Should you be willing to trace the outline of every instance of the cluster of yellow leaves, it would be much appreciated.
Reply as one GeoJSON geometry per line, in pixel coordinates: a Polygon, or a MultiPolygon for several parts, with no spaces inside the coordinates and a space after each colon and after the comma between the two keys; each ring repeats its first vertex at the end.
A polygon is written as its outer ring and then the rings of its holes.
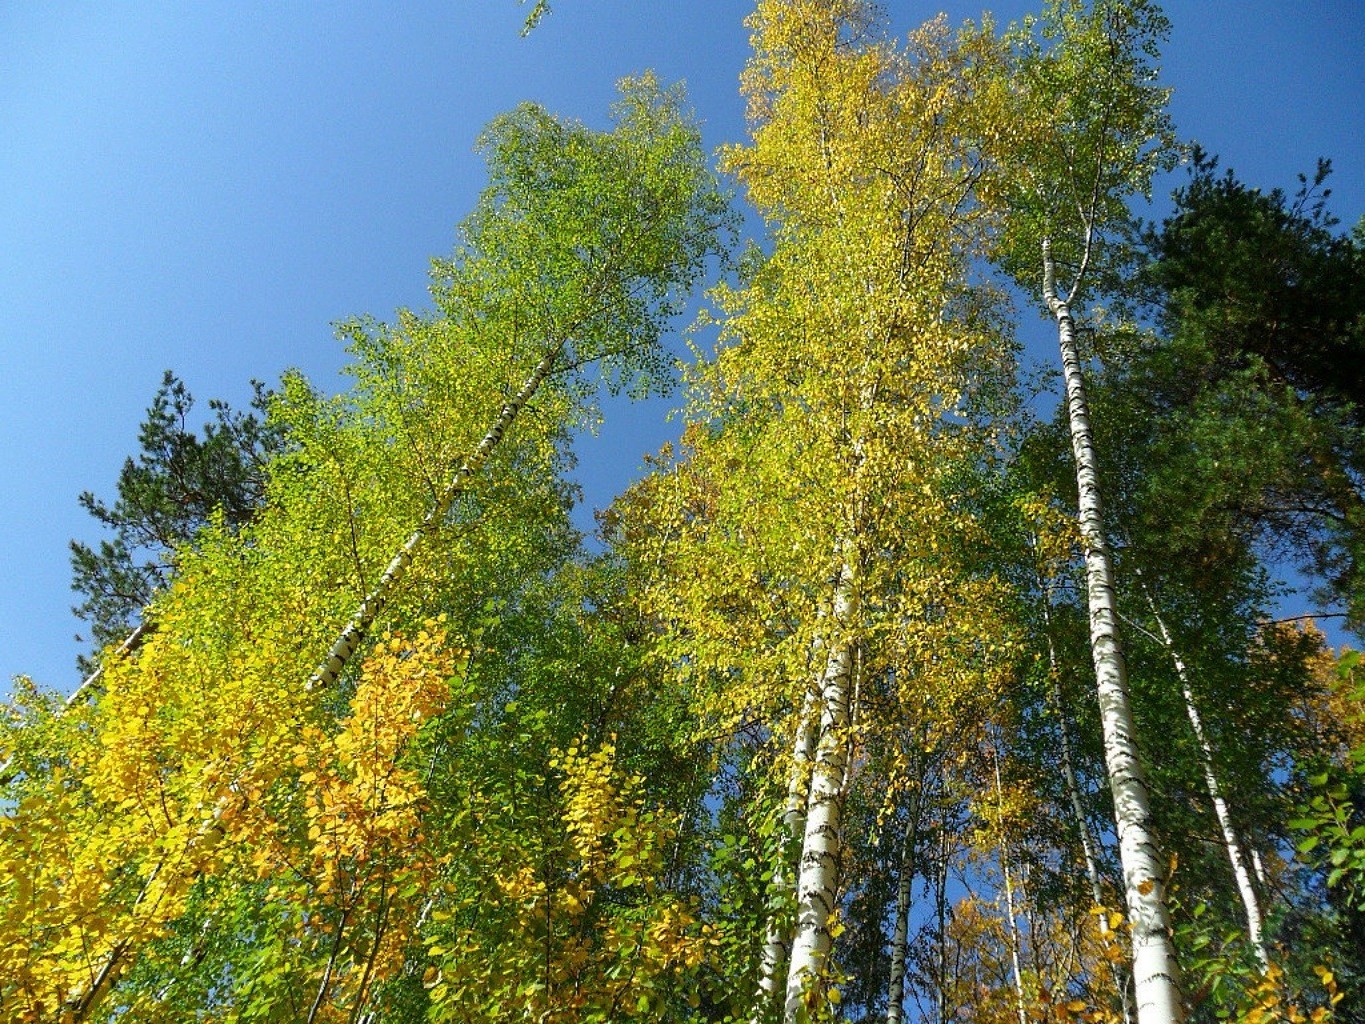
{"type": "Polygon", "coordinates": [[[143,946],[161,937],[183,912],[193,883],[223,866],[224,839],[245,807],[280,774],[288,732],[300,722],[299,688],[280,682],[279,659],[296,648],[264,623],[253,636],[238,592],[221,593],[208,620],[198,617],[205,593],[183,579],[165,603],[164,625],[135,655],[106,664],[103,695],[97,706],[76,714],[83,727],[66,731],[56,770],[27,774],[18,784],[18,813],[0,820],[0,848],[6,853],[0,887],[42,893],[42,905],[21,904],[0,933],[0,997],[9,1012],[50,1013],[63,1006],[80,1018],[107,992],[143,946]],[[227,651],[242,653],[235,671],[224,671],[227,651]],[[218,629],[197,631],[207,620],[218,629]]]}
{"type": "Polygon", "coordinates": [[[0,890],[6,897],[0,924],[0,1019],[40,1019],[63,1008],[79,1020],[185,911],[190,893],[202,880],[273,877],[272,897],[320,910],[330,889],[358,895],[357,871],[391,889],[401,871],[428,870],[416,850],[421,787],[399,756],[421,724],[442,709],[455,663],[442,629],[434,623],[411,642],[391,638],[380,644],[364,670],[351,715],[333,738],[311,721],[299,671],[290,678],[269,671],[270,656],[290,647],[276,636],[258,646],[256,659],[236,650],[239,675],[221,673],[212,638],[181,639],[173,617],[135,656],[106,666],[106,692],[97,709],[81,713],[90,725],[66,730],[65,765],[23,782],[16,814],[0,816],[0,890]],[[305,854],[293,839],[301,795],[310,834],[305,854]],[[315,770],[298,774],[300,760],[315,770]]]}
{"type": "Polygon", "coordinates": [[[648,808],[639,792],[643,779],[620,771],[615,744],[610,741],[590,750],[585,739],[554,754],[549,765],[558,776],[558,813],[539,850],[526,850],[521,861],[506,864],[496,876],[494,892],[449,894],[432,916],[437,926],[425,939],[431,964],[424,978],[432,1004],[432,1020],[482,1022],[513,1012],[543,1022],[650,1019],[650,1007],[666,993],[696,1003],[695,977],[714,941],[688,904],[660,890],[666,846],[676,837],[668,821],[648,808]],[[495,937],[479,925],[498,921],[495,937]]]}
{"type": "Polygon", "coordinates": [[[240,817],[233,843],[254,876],[268,883],[267,898],[274,909],[295,919],[294,940],[300,950],[294,976],[321,994],[317,1020],[349,1020],[373,988],[400,970],[420,916],[420,904],[440,869],[421,826],[426,793],[419,769],[408,764],[406,753],[424,724],[445,711],[451,698],[451,679],[460,673],[462,653],[449,644],[443,619],[430,620],[412,636],[385,634],[366,657],[347,718],[332,736],[316,725],[305,726],[285,748],[290,755],[289,770],[271,801],[256,803],[240,817]]]}
{"type": "Polygon", "coordinates": [[[330,743],[317,727],[306,729],[295,746],[294,765],[306,768],[299,780],[304,789],[313,859],[322,890],[334,889],[340,864],[363,865],[372,860],[403,854],[413,857],[420,848],[420,805],[425,792],[418,774],[404,765],[403,754],[424,723],[444,711],[450,693],[449,681],[457,672],[457,653],[450,648],[440,621],[432,622],[410,639],[385,635],[366,658],[349,717],[330,743]]]}
{"type": "Polygon", "coordinates": [[[1239,1024],[1327,1024],[1333,1019],[1333,1009],[1346,994],[1339,990],[1334,973],[1320,964],[1313,969],[1323,987],[1323,1001],[1306,1011],[1291,991],[1282,968],[1272,963],[1267,970],[1246,992],[1243,1007],[1235,1018],[1239,1024]]]}

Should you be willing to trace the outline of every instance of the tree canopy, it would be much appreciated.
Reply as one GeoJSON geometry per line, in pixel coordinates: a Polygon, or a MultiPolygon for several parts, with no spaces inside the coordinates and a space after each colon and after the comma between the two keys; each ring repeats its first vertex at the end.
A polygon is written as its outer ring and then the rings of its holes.
{"type": "Polygon", "coordinates": [[[430,308],[342,322],[350,387],[332,396],[291,372],[239,413],[218,402],[199,429],[187,385],[168,372],[110,501],[80,497],[109,539],[72,545],[74,584],[97,646],[70,698],[19,679],[0,716],[0,1022],[154,1021],[925,1022],[1096,1024],[1365,1021],[1365,731],[1359,657],[1280,604],[1290,570],[1305,574],[1331,615],[1361,628],[1364,243],[1330,216],[1325,161],[1294,196],[1245,184],[1198,149],[1162,223],[1142,225],[1134,205],[1183,155],[1158,69],[1167,20],[1149,0],[1055,0],[1011,27],[932,20],[899,42],[865,0],[757,0],[743,89],[751,135],[709,165],[680,87],[632,78],[600,131],[527,103],[495,119],[480,138],[489,183],[430,276],[430,308]],[[681,435],[600,518],[592,541],[572,525],[574,434],[598,416],[601,392],[642,397],[682,385],[681,435]],[[1019,368],[1019,305],[1040,307],[1058,331],[1061,387],[1032,388],[1019,368]],[[719,342],[679,364],[664,345],[707,285],[699,317],[719,342]],[[717,176],[726,174],[764,222],[732,260],[737,205],[717,176]]]}

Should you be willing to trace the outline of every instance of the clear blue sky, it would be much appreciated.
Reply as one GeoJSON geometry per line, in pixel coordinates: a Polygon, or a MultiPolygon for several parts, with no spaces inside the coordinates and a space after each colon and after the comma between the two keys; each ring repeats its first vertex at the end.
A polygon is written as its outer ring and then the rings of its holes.
{"type": "MultiPolygon", "coordinates": [[[[99,536],[74,499],[85,488],[112,497],[114,479],[164,369],[176,369],[202,403],[215,396],[245,405],[250,377],[273,382],[286,367],[299,367],[322,387],[335,388],[343,355],[328,325],[343,316],[424,304],[427,259],[449,251],[453,230],[481,186],[482,168],[471,146],[483,123],[526,98],[590,123],[602,120],[617,78],[652,66],[666,80],[684,78],[712,146],[744,137],[736,79],[747,52],[746,0],[563,0],[529,39],[517,37],[524,11],[511,0],[436,0],[420,3],[54,3],[0,3],[0,692],[17,672],[66,689],[75,683],[67,540],[99,536]]],[[[1335,208],[1349,224],[1365,212],[1365,4],[1358,0],[1183,0],[1167,6],[1174,28],[1165,63],[1177,124],[1253,184],[1288,186],[1321,155],[1335,159],[1335,208]]],[[[581,470],[591,504],[604,505],[674,427],[663,420],[668,402],[635,409],[610,408],[603,432],[580,446],[581,470]]],[[[940,5],[895,0],[887,5],[899,31],[935,14],[940,5]]],[[[1001,22],[1030,8],[1013,0],[992,7],[1001,22]]],[[[952,19],[980,15],[981,5],[946,4],[952,19]]]]}

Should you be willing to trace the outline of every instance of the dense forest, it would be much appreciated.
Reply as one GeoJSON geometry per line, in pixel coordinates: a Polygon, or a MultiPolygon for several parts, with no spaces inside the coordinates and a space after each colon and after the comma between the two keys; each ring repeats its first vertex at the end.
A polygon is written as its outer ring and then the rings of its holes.
{"type": "Polygon", "coordinates": [[[898,42],[867,0],[757,0],[744,89],[752,134],[712,164],[682,92],[647,75],[624,82],[607,131],[524,105],[492,122],[481,139],[488,186],[430,279],[431,308],[345,322],[350,390],[331,396],[291,373],[241,411],[216,402],[202,427],[185,383],[167,373],[111,500],[82,496],[107,538],[71,549],[91,643],[77,691],[58,695],[19,677],[0,715],[0,1021],[537,1021],[1136,1023],[1365,1021],[1365,674],[1356,651],[1327,642],[1365,630],[1365,222],[1346,232],[1329,212],[1330,164],[1320,160],[1294,194],[1258,188],[1181,141],[1157,73],[1167,21],[1149,0],[1053,0],[1017,25],[928,23],[898,42]],[[574,527],[573,438],[609,395],[650,396],[680,387],[683,433],[584,535],[574,527]],[[1021,372],[1017,331],[1041,314],[1059,343],[1052,376],[1021,372]],[[678,367],[662,341],[698,304],[718,345],[678,367]],[[1161,222],[1138,219],[1155,176],[1185,165],[1161,222]],[[1315,616],[1284,611],[1289,584],[1311,593],[1315,616]],[[742,203],[762,217],[763,237],[745,238],[742,203]]]}

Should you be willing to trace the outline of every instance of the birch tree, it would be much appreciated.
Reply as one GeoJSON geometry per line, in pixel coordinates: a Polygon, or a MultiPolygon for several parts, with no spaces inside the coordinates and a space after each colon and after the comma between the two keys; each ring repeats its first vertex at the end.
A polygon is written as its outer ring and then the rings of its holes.
{"type": "Polygon", "coordinates": [[[1002,235],[1001,261],[1022,285],[1037,292],[1057,327],[1079,502],[1078,519],[1084,549],[1091,644],[1105,743],[1105,755],[1116,816],[1133,953],[1139,1024],[1164,1024],[1185,1017],[1165,895],[1166,864],[1154,838],[1148,789],[1130,698],[1115,599],[1115,582],[1074,310],[1116,269],[1129,217],[1125,201],[1148,190],[1152,173],[1172,160],[1170,125],[1164,110],[1166,92],[1155,86],[1154,60],[1167,23],[1156,7],[1143,1],[1096,4],[1092,10],[1073,0],[1050,2],[1041,19],[1027,20],[1014,36],[1028,139],[1003,171],[1001,185],[1014,212],[1002,235]]]}
{"type": "MultiPolygon", "coordinates": [[[[585,414],[597,380],[642,389],[668,365],[657,344],[670,314],[712,248],[724,211],[677,95],[646,79],[625,89],[612,132],[594,132],[528,105],[495,122],[483,139],[492,182],[464,229],[455,258],[435,264],[432,313],[402,313],[393,327],[358,320],[347,327],[356,384],[349,394],[325,400],[297,376],[286,379],[271,411],[297,442],[271,462],[265,505],[244,528],[210,524],[178,566],[178,581],[151,609],[158,628],[135,652],[109,662],[97,703],[78,707],[72,748],[16,762],[6,783],[19,814],[6,824],[3,884],[20,911],[3,941],[24,969],[4,972],[3,1001],[36,1012],[92,1019],[152,945],[170,935],[196,895],[221,875],[239,878],[258,831],[299,820],[307,795],[328,804],[309,746],[337,733],[357,691],[341,670],[384,610],[386,622],[416,624],[444,605],[457,614],[465,638],[475,636],[475,611],[514,581],[567,503],[562,478],[569,427],[585,414]],[[20,852],[37,841],[49,854],[29,863],[20,852]]],[[[323,902],[301,920],[303,945],[280,945],[292,957],[317,952],[326,978],[312,982],[320,1003],[298,1016],[316,1015],[332,992],[345,943],[374,933],[353,928],[346,906],[323,902]]],[[[252,928],[266,928],[277,907],[268,893],[252,928]]],[[[231,978],[255,976],[239,963],[231,978]]]]}
{"type": "Polygon", "coordinates": [[[870,8],[860,3],[763,2],[751,20],[755,53],[743,81],[753,125],[753,143],[724,157],[774,228],[773,251],[740,288],[717,294],[726,340],[713,362],[696,372],[683,461],[647,484],[660,577],[648,600],[670,631],[660,650],[696,688],[709,728],[732,729],[757,720],[767,738],[783,828],[801,829],[780,847],[800,854],[773,865],[780,876],[755,968],[758,1018],[819,1013],[839,997],[830,975],[845,855],[843,810],[862,737],[875,726],[861,710],[860,696],[875,679],[892,677],[905,706],[918,687],[959,695],[990,673],[990,639],[953,646],[969,610],[992,622],[993,585],[953,566],[972,541],[971,517],[954,499],[950,478],[969,458],[971,431],[961,424],[974,367],[983,382],[998,380],[1010,347],[1000,339],[991,296],[968,285],[969,260],[984,236],[970,196],[979,164],[959,143],[980,111],[976,63],[990,55],[989,38],[970,31],[955,39],[941,22],[924,27],[901,53],[884,41],[870,8]]]}

